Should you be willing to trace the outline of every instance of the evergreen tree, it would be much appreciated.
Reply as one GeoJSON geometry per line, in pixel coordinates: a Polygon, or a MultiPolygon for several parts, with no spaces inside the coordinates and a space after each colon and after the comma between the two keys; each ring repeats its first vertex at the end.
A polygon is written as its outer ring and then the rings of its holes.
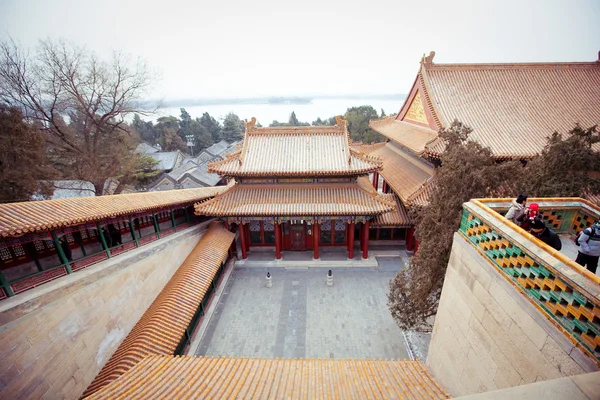
{"type": "Polygon", "coordinates": [[[46,161],[44,139],[39,129],[24,122],[22,113],[16,108],[0,104],[0,203],[20,201],[29,201],[34,192],[46,197],[54,193],[50,183],[43,181],[50,178],[53,174],[53,169],[46,161]]]}
{"type": "Polygon", "coordinates": [[[420,242],[419,251],[411,259],[407,268],[399,273],[391,283],[388,295],[388,307],[401,329],[431,330],[431,317],[435,315],[449,258],[454,234],[459,227],[463,203],[473,198],[485,197],[491,194],[493,188],[502,187],[513,180],[522,168],[519,162],[496,163],[492,157],[491,151],[468,138],[472,130],[458,121],[454,121],[449,128],[439,132],[447,147],[441,157],[442,166],[436,169],[434,188],[429,205],[421,209],[411,209],[411,216],[417,221],[415,235],[420,242]]]}
{"type": "Polygon", "coordinates": [[[222,138],[222,127],[216,119],[209,115],[206,111],[199,120],[200,124],[208,131],[212,138],[213,143],[219,142],[222,138]]]}
{"type": "Polygon", "coordinates": [[[241,139],[243,134],[243,123],[237,115],[233,113],[229,113],[225,118],[223,124],[223,128],[222,132],[223,134],[223,138],[229,142],[237,141],[241,139]]]}
{"type": "Polygon", "coordinates": [[[300,124],[300,122],[298,120],[294,111],[292,111],[292,112],[290,115],[288,124],[291,126],[299,126],[300,124]]]}

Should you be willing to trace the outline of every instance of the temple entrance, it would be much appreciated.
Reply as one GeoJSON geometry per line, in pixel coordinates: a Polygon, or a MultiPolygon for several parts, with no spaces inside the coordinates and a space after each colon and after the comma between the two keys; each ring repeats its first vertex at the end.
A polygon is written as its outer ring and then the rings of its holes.
{"type": "Polygon", "coordinates": [[[291,235],[290,244],[290,249],[296,251],[302,251],[306,250],[305,226],[301,223],[296,224],[290,224],[290,237],[291,235]]]}

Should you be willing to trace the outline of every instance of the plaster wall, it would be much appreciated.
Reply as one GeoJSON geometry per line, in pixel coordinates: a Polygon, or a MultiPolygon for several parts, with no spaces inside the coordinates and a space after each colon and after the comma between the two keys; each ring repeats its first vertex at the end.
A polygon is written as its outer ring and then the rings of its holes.
{"type": "Polygon", "coordinates": [[[457,233],[454,240],[428,354],[427,363],[437,381],[454,396],[463,396],[580,374],[598,370],[596,363],[587,356],[522,294],[461,236],[457,233]]]}
{"type": "Polygon", "coordinates": [[[203,223],[110,259],[11,298],[0,302],[0,398],[19,398],[78,399],[83,392],[197,243],[208,224],[203,223]]]}

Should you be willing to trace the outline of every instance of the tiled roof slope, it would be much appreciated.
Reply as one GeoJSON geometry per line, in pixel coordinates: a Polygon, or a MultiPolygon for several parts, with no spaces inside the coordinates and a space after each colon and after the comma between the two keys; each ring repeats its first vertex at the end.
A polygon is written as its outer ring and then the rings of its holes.
{"type": "Polygon", "coordinates": [[[225,187],[209,187],[207,188],[189,189],[160,192],[149,192],[66,199],[0,204],[0,237],[16,236],[26,233],[43,231],[61,227],[98,221],[119,216],[160,209],[203,200],[213,196],[225,187]]]}
{"type": "Polygon", "coordinates": [[[228,252],[235,235],[227,230],[219,222],[213,222],[195,247],[141,318],[108,361],[83,395],[88,395],[113,381],[130,369],[146,356],[173,354],[185,333],[186,329],[197,310],[221,264],[227,258],[228,252]]]}
{"type": "Polygon", "coordinates": [[[404,227],[411,226],[412,224],[407,211],[403,204],[397,196],[392,193],[387,194],[383,194],[382,196],[390,201],[394,201],[396,205],[395,209],[389,212],[375,216],[371,226],[378,227],[404,227]]]}
{"type": "Polygon", "coordinates": [[[433,178],[423,184],[416,192],[409,196],[407,200],[407,204],[409,207],[414,206],[425,206],[429,204],[430,198],[435,187],[435,178],[433,178]]]}
{"type": "Polygon", "coordinates": [[[367,174],[380,168],[380,162],[376,159],[352,150],[349,146],[349,137],[345,120],[339,120],[336,126],[281,127],[258,128],[247,122],[245,138],[241,150],[231,154],[224,160],[209,163],[209,171],[225,176],[249,177],[254,176],[264,177],[273,176],[342,176],[367,174]]]}
{"type": "Polygon", "coordinates": [[[205,399],[388,399],[445,399],[450,397],[438,386],[420,361],[336,359],[265,359],[153,356],[146,358],[121,378],[96,393],[88,399],[205,399]]]}
{"type": "Polygon", "coordinates": [[[417,192],[422,186],[426,182],[433,176],[434,168],[427,165],[423,162],[404,152],[391,143],[387,143],[385,147],[378,148],[369,154],[374,155],[383,160],[383,168],[380,172],[380,174],[400,198],[404,204],[407,204],[407,200],[417,192]]]}
{"type": "Polygon", "coordinates": [[[315,216],[338,215],[373,215],[391,211],[395,204],[360,183],[341,184],[293,184],[259,185],[239,184],[211,200],[194,205],[197,215],[220,216],[315,216]]]}
{"type": "Polygon", "coordinates": [[[371,128],[418,155],[422,154],[426,150],[426,145],[433,141],[438,137],[438,133],[433,130],[408,123],[403,121],[399,121],[392,117],[389,117],[378,120],[374,120],[370,121],[371,128]]]}
{"type": "Polygon", "coordinates": [[[565,133],[572,129],[575,123],[588,127],[600,123],[600,62],[576,63],[481,64],[436,64],[424,61],[421,71],[426,90],[441,124],[447,127],[455,118],[474,128],[471,138],[483,145],[490,147],[494,156],[499,158],[512,157],[531,157],[540,152],[546,143],[546,138],[556,131],[565,133]]]}

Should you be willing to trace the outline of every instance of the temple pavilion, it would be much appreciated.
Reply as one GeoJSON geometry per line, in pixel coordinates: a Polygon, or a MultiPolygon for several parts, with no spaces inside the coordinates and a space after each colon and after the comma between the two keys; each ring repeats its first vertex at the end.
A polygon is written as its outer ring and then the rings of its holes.
{"type": "MultiPolygon", "coordinates": [[[[578,122],[584,129],[600,123],[600,60],[588,62],[457,64],[434,63],[435,51],[427,56],[423,55],[413,85],[405,90],[408,94],[396,115],[371,122],[370,127],[388,139],[386,143],[357,147],[361,152],[382,159],[382,170],[374,173],[374,186],[385,193],[393,193],[401,208],[409,209],[426,205],[435,184],[435,167],[440,164],[440,156],[446,146],[438,133],[440,129],[448,128],[456,118],[473,129],[470,138],[491,150],[493,158],[499,161],[514,159],[525,161],[539,154],[547,143],[546,138],[556,132],[567,134],[578,122]]],[[[414,250],[417,244],[412,237],[413,230],[409,229],[406,235],[407,250],[414,250]]],[[[600,195],[586,192],[585,197],[600,205],[600,195]]],[[[594,148],[600,152],[600,144],[596,143],[594,148]]]]}
{"type": "Polygon", "coordinates": [[[346,121],[338,117],[335,126],[272,127],[267,128],[257,127],[255,118],[245,123],[246,133],[241,148],[224,159],[209,164],[209,170],[235,182],[229,189],[207,201],[195,205],[196,214],[221,218],[239,231],[242,258],[246,258],[251,246],[274,246],[276,258],[281,259],[282,250],[313,251],[315,260],[319,258],[319,248],[329,246],[346,246],[350,260],[354,257],[355,239],[359,239],[363,258],[368,258],[369,226],[375,218],[392,219],[398,212],[395,200],[376,191],[367,176],[382,170],[381,160],[351,148],[346,121]]]}

